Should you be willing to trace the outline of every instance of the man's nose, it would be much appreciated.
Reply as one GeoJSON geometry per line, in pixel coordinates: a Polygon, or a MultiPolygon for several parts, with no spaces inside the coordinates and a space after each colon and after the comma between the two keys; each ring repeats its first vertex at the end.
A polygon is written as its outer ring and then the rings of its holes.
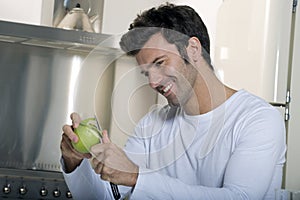
{"type": "Polygon", "coordinates": [[[158,85],[159,87],[162,79],[162,75],[155,70],[150,70],[148,75],[148,79],[150,87],[152,87],[154,89],[158,87],[158,85]]]}

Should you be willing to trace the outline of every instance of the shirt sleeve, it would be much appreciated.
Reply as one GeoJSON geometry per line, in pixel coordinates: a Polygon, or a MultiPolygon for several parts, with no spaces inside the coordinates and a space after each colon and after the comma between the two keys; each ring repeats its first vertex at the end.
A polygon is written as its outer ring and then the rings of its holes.
{"type": "Polygon", "coordinates": [[[274,187],[270,185],[274,181],[279,188],[281,183],[282,167],[284,162],[285,144],[285,130],[283,122],[276,110],[270,109],[264,109],[251,116],[244,121],[239,128],[239,137],[231,157],[227,165],[224,175],[224,179],[222,187],[208,187],[200,185],[189,185],[182,182],[174,176],[169,176],[156,171],[151,173],[149,169],[140,168],[141,173],[139,174],[137,183],[131,196],[131,200],[140,199],[201,199],[209,200],[230,199],[251,199],[255,200],[264,199],[274,199],[274,196],[268,197],[266,196],[268,189],[274,187]],[[277,177],[273,176],[277,173],[277,177]],[[276,169],[279,172],[275,173],[276,169]]]}
{"type": "MultiPolygon", "coordinates": [[[[85,159],[82,162],[73,172],[69,173],[65,173],[64,169],[63,158],[61,161],[63,175],[66,183],[71,193],[74,200],[99,200],[97,199],[106,200],[114,200],[111,189],[110,185],[107,181],[103,181],[98,174],[94,173],[94,171],[91,167],[89,160],[85,159]]],[[[126,196],[131,191],[131,187],[121,186],[119,185],[118,187],[122,197],[126,196]]]]}
{"type": "MultiPolygon", "coordinates": [[[[72,172],[70,173],[66,173],[62,170],[65,181],[68,186],[68,187],[72,194],[73,199],[85,199],[89,200],[96,199],[102,199],[104,200],[113,199],[110,192],[109,192],[107,188],[108,188],[106,183],[100,179],[99,175],[95,174],[91,168],[89,161],[85,158],[80,165],[72,172]]],[[[63,166],[63,159],[62,162],[62,168],[63,166]]]]}

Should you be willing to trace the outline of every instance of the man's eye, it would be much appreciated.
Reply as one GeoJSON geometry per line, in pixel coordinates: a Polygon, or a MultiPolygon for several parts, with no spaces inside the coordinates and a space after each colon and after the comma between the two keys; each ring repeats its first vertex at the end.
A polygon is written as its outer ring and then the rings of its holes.
{"type": "Polygon", "coordinates": [[[163,63],[165,61],[161,60],[163,61],[159,61],[155,63],[155,66],[160,67],[163,63]]]}

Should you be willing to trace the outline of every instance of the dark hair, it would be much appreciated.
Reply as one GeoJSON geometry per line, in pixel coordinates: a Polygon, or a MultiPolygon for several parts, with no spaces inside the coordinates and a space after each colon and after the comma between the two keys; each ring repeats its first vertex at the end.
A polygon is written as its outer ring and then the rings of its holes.
{"type": "Polygon", "coordinates": [[[211,62],[209,54],[210,52],[210,42],[208,33],[205,25],[200,16],[196,13],[194,9],[188,6],[177,6],[173,4],[167,3],[156,8],[152,8],[143,12],[143,13],[137,16],[137,17],[130,26],[128,32],[122,36],[120,43],[121,48],[129,55],[133,56],[137,54],[139,51],[149,39],[153,35],[159,32],[161,32],[165,39],[171,44],[175,44],[180,54],[184,59],[188,61],[188,58],[186,50],[188,43],[189,38],[193,37],[197,37],[201,43],[202,47],[202,54],[207,63],[211,66],[211,62]]]}

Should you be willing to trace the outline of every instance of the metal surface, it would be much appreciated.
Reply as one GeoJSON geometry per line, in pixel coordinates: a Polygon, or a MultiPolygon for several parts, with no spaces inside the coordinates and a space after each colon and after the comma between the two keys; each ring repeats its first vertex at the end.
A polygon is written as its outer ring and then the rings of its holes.
{"type": "MultiPolygon", "coordinates": [[[[114,72],[113,62],[121,51],[113,47],[114,39],[107,35],[77,31],[70,31],[47,27],[36,26],[0,21],[0,107],[0,186],[2,186],[2,194],[0,191],[0,199],[70,199],[71,195],[63,179],[61,172],[60,160],[61,156],[60,147],[62,128],[63,124],[70,124],[70,114],[75,111],[81,114],[94,114],[95,91],[106,91],[112,87],[114,72]]],[[[108,107],[111,96],[101,93],[101,107],[108,107]]],[[[106,126],[109,121],[104,122],[106,126]]]]}
{"type": "MultiPolygon", "coordinates": [[[[72,60],[75,55],[59,50],[55,50],[47,48],[39,48],[17,44],[6,43],[0,42],[1,55],[0,56],[0,89],[1,93],[0,102],[0,126],[2,130],[0,134],[0,152],[1,158],[0,163],[0,167],[5,167],[23,169],[39,169],[59,171],[59,163],[60,151],[59,146],[61,127],[62,123],[66,122],[66,117],[68,110],[68,96],[70,76],[72,68],[72,60]]],[[[79,60],[84,58],[84,54],[80,55],[76,55],[79,60]]]]}
{"type": "Polygon", "coordinates": [[[97,50],[109,53],[120,53],[118,44],[119,38],[104,34],[86,32],[78,30],[66,30],[57,28],[41,26],[10,22],[0,20],[0,41],[16,43],[19,43],[36,46],[42,46],[63,49],[72,49],[90,51],[97,47],[97,50]]]}
{"type": "MultiPolygon", "coordinates": [[[[108,66],[114,59],[113,53],[120,51],[110,47],[99,47],[95,45],[108,36],[72,31],[67,31],[46,27],[42,27],[20,24],[0,22],[0,37],[19,38],[18,40],[6,42],[0,40],[0,89],[1,93],[0,100],[0,125],[1,129],[0,136],[0,167],[5,168],[27,169],[36,170],[60,171],[60,143],[63,124],[70,123],[69,116],[74,111],[78,112],[83,111],[94,114],[94,95],[100,75],[104,73],[108,66]],[[33,44],[28,41],[36,40],[40,43],[47,41],[55,41],[52,46],[46,46],[33,44]],[[69,48],[69,46],[79,46],[81,47],[87,44],[91,45],[91,49],[87,48],[80,49],[69,48]],[[57,48],[60,43],[69,43],[68,47],[57,48]],[[80,40],[87,36],[95,39],[92,40],[80,40]]],[[[109,85],[112,78],[111,75],[107,78],[108,82],[103,84],[109,85]]]]}
{"type": "Polygon", "coordinates": [[[0,184],[2,191],[0,194],[0,199],[49,199],[55,199],[59,200],[66,199],[72,199],[72,196],[67,186],[64,181],[62,174],[60,173],[49,172],[41,171],[19,170],[15,169],[6,169],[0,168],[0,184]]]}
{"type": "Polygon", "coordinates": [[[91,19],[94,32],[99,33],[101,33],[102,26],[103,6],[104,1],[102,0],[54,0],[53,24],[54,27],[57,27],[58,25],[63,19],[67,14],[68,12],[69,11],[76,7],[77,4],[80,4],[80,6],[88,16],[91,19]]]}

